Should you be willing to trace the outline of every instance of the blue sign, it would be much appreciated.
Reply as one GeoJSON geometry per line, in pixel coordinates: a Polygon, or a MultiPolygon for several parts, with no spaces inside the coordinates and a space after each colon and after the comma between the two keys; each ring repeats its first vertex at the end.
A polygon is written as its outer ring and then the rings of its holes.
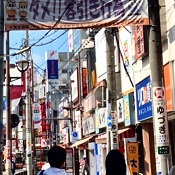
{"type": "Polygon", "coordinates": [[[137,117],[138,121],[141,121],[152,117],[152,99],[151,90],[150,77],[145,78],[143,81],[142,81],[136,85],[136,99],[137,113],[137,117]]]}
{"type": "Polygon", "coordinates": [[[48,79],[58,79],[58,60],[47,60],[47,65],[48,79]]]}
{"type": "Polygon", "coordinates": [[[108,116],[107,119],[107,123],[108,127],[112,127],[112,121],[111,116],[108,116]]]}
{"type": "Polygon", "coordinates": [[[75,130],[73,133],[72,131],[72,136],[75,138],[79,137],[78,136],[78,134],[75,130]]]}
{"type": "Polygon", "coordinates": [[[6,98],[3,98],[3,110],[6,110],[6,98]]]}

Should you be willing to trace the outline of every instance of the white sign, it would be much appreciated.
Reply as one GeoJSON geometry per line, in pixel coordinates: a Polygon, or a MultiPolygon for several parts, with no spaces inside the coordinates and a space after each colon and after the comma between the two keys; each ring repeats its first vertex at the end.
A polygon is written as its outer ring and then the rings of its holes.
{"type": "Polygon", "coordinates": [[[98,108],[98,113],[96,117],[98,117],[98,121],[99,123],[98,124],[98,128],[102,128],[106,127],[106,108],[100,108],[99,110],[98,108]]]}
{"type": "Polygon", "coordinates": [[[111,111],[110,113],[112,122],[111,133],[112,133],[111,137],[112,141],[112,149],[118,149],[118,123],[117,119],[118,121],[117,116],[117,112],[115,111],[111,111]]]}
{"type": "Polygon", "coordinates": [[[72,101],[76,100],[78,97],[78,87],[77,89],[78,85],[78,69],[76,69],[72,74],[70,78],[71,80],[71,87],[72,97],[72,101]]]}
{"type": "Polygon", "coordinates": [[[124,103],[123,98],[119,99],[117,101],[117,113],[118,119],[118,123],[124,122],[124,103]]]}
{"type": "Polygon", "coordinates": [[[34,127],[35,129],[40,128],[40,104],[38,103],[33,103],[32,108],[33,115],[34,127]]]}
{"type": "Polygon", "coordinates": [[[166,110],[166,105],[165,101],[161,100],[163,101],[155,101],[154,99],[153,107],[155,124],[156,136],[156,145],[159,146],[169,146],[169,141],[168,126],[168,122],[166,110]]]}
{"type": "Polygon", "coordinates": [[[121,51],[121,55],[123,59],[123,61],[120,62],[121,72],[121,81],[122,93],[125,94],[127,92],[132,90],[133,88],[133,87],[131,83],[132,80],[133,83],[133,72],[132,65],[133,61],[132,54],[132,27],[128,26],[120,28],[119,33],[119,39],[120,37],[119,46],[121,51]],[[126,71],[128,72],[129,76],[127,75],[126,71]],[[124,60],[124,65],[123,66],[123,62],[124,60]],[[131,82],[130,79],[130,77],[131,78],[131,82]],[[125,64],[125,69],[124,67],[125,64]]]}
{"type": "Polygon", "coordinates": [[[46,147],[47,145],[47,143],[45,139],[42,139],[41,143],[41,147],[46,147]]]}

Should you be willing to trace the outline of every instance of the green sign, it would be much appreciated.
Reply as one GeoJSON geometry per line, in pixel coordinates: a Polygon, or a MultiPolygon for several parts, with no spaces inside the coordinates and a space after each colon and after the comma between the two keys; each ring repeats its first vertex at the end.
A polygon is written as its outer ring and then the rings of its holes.
{"type": "Polygon", "coordinates": [[[165,154],[169,154],[169,146],[158,146],[158,154],[163,155],[165,154]]]}

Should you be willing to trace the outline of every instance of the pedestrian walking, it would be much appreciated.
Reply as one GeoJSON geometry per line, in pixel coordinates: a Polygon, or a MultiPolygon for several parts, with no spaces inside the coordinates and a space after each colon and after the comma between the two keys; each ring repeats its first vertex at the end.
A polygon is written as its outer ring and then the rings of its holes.
{"type": "Polygon", "coordinates": [[[65,169],[66,167],[66,150],[63,148],[59,146],[53,146],[48,152],[48,161],[50,165],[50,167],[45,170],[40,171],[38,174],[39,175],[68,175],[68,174],[65,169]]]}
{"type": "Polygon", "coordinates": [[[105,163],[106,171],[106,175],[126,175],[126,165],[125,161],[124,156],[119,150],[114,149],[110,151],[109,152],[106,157],[105,163]]]}
{"type": "Polygon", "coordinates": [[[83,159],[82,157],[80,164],[82,169],[82,175],[87,175],[87,174],[90,170],[89,171],[89,166],[87,162],[86,155],[83,155],[83,159]]]}

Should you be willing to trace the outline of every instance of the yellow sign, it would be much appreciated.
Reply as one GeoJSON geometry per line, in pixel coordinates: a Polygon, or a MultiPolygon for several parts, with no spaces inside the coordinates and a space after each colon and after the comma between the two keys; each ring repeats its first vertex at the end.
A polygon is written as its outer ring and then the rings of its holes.
{"type": "Polygon", "coordinates": [[[138,147],[138,143],[136,142],[129,142],[127,143],[126,144],[126,148],[127,160],[127,164],[129,168],[130,174],[137,174],[139,171],[139,160],[138,147]]]}

